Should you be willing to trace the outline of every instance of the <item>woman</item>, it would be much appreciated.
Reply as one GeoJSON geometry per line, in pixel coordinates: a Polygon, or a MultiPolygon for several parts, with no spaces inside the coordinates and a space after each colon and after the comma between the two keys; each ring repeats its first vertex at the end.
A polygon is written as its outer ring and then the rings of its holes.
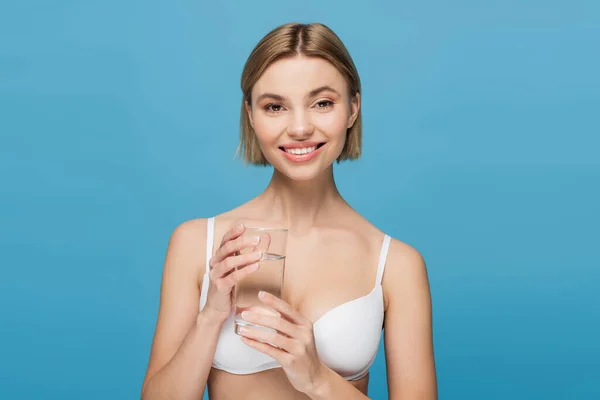
{"type": "Polygon", "coordinates": [[[323,24],[285,24],[266,35],[249,56],[242,75],[241,149],[247,163],[274,166],[273,178],[262,193],[241,206],[213,218],[192,220],[179,225],[172,234],[165,261],[158,319],[142,393],[143,399],[200,399],[207,384],[211,400],[242,399],[367,399],[368,371],[378,349],[383,325],[389,399],[437,399],[437,391],[432,341],[431,302],[425,262],[416,249],[379,231],[347,204],[337,190],[333,174],[333,163],[359,158],[361,151],[361,85],[353,61],[339,38],[323,24]],[[230,327],[234,283],[257,270],[258,255],[238,253],[252,244],[249,237],[241,237],[245,227],[234,225],[239,220],[283,221],[289,229],[283,300],[268,296],[260,300],[277,310],[280,315],[243,315],[246,320],[276,329],[271,333],[250,329],[238,337],[230,327]]]}

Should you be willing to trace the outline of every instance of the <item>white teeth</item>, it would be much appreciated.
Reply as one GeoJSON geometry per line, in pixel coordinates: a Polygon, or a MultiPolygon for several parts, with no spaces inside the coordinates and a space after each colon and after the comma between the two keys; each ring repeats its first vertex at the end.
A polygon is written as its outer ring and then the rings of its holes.
{"type": "Polygon", "coordinates": [[[297,155],[301,155],[313,152],[315,149],[316,151],[317,146],[312,146],[314,147],[302,148],[289,148],[285,149],[286,152],[292,154],[297,155]]]}

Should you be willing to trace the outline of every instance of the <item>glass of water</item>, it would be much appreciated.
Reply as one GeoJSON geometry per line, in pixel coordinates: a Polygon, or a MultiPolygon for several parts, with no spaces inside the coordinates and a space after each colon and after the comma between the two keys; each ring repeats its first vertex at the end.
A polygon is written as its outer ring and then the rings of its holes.
{"type": "Polygon", "coordinates": [[[244,249],[241,254],[257,251],[263,252],[259,264],[259,269],[241,280],[236,285],[234,291],[234,305],[235,309],[234,324],[235,333],[239,335],[239,326],[250,326],[265,330],[273,330],[243,320],[240,315],[243,311],[248,310],[269,315],[279,315],[276,311],[265,305],[257,296],[260,291],[268,292],[282,299],[282,293],[285,265],[287,238],[288,230],[283,228],[247,226],[243,236],[259,237],[261,241],[253,248],[244,249]]]}

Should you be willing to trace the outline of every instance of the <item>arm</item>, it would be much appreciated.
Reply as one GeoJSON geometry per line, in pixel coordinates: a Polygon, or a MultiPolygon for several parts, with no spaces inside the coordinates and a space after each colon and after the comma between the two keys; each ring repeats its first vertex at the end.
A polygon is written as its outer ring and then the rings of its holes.
{"type": "Polygon", "coordinates": [[[177,227],[171,237],[168,248],[162,278],[159,313],[148,366],[142,389],[142,400],[163,399],[198,399],[202,397],[210,370],[222,321],[219,317],[203,312],[198,313],[201,280],[204,274],[205,255],[204,251],[206,220],[187,221],[177,227]]]}
{"type": "Polygon", "coordinates": [[[418,251],[406,244],[393,240],[391,244],[387,264],[384,275],[384,290],[387,294],[388,302],[384,324],[384,333],[389,399],[396,400],[436,400],[438,396],[433,346],[432,321],[432,305],[429,284],[425,262],[418,251]]]}

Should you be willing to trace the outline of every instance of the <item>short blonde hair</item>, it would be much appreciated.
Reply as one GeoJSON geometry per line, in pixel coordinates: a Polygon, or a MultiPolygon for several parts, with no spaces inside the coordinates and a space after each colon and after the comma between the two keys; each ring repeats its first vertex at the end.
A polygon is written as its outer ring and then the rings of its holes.
{"type": "MultiPolygon", "coordinates": [[[[251,94],[252,88],[267,68],[274,62],[281,59],[300,55],[325,59],[338,69],[347,82],[351,98],[361,91],[361,84],[358,72],[348,51],[340,39],[330,28],[320,23],[303,24],[297,23],[288,23],[275,28],[261,39],[249,56],[244,66],[241,78],[241,87],[243,95],[240,120],[240,140],[236,154],[242,152],[244,161],[249,164],[264,166],[269,165],[260,148],[244,103],[251,104],[251,94]]],[[[337,162],[359,158],[361,154],[362,118],[360,107],[354,124],[347,131],[346,142],[337,162]]]]}

